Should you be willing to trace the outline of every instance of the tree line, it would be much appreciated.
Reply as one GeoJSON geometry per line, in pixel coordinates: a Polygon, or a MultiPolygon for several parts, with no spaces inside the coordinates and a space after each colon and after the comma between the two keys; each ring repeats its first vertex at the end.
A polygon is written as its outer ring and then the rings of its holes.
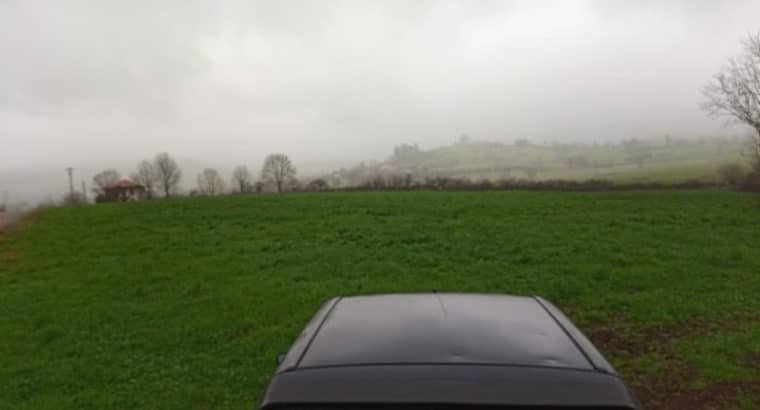
{"type": "MultiPolygon", "coordinates": [[[[235,167],[229,179],[229,191],[227,182],[216,169],[206,168],[197,175],[195,188],[189,190],[188,195],[218,195],[230,192],[246,193],[270,190],[280,193],[293,188],[297,183],[297,170],[288,156],[281,153],[274,153],[267,156],[259,173],[260,179],[256,182],[253,175],[245,164],[235,167]]],[[[183,173],[177,161],[166,152],[158,153],[152,160],[143,160],[138,164],[136,170],[128,176],[134,184],[139,184],[144,190],[145,198],[152,199],[161,197],[168,198],[179,194],[183,173]]],[[[110,200],[106,192],[120,182],[122,178],[121,174],[115,169],[106,169],[95,175],[92,180],[92,190],[96,202],[105,202],[110,200]]]]}

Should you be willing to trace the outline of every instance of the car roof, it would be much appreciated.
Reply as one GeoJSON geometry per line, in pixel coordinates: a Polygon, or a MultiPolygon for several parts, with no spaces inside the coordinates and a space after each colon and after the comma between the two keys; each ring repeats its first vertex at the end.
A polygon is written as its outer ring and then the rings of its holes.
{"type": "Polygon", "coordinates": [[[325,303],[303,330],[281,362],[263,398],[261,408],[284,407],[309,408],[316,405],[320,408],[331,405],[402,405],[533,406],[633,409],[639,406],[612,367],[584,335],[554,305],[539,297],[441,293],[426,293],[338,297],[325,303]]]}
{"type": "MultiPolygon", "coordinates": [[[[283,363],[282,369],[340,366],[403,364],[467,364],[533,366],[595,370],[596,366],[587,353],[571,335],[568,329],[551,310],[555,308],[539,298],[515,296],[471,294],[428,293],[424,294],[397,294],[347,297],[332,299],[314,329],[305,329],[310,333],[302,346],[294,345],[297,351],[283,363]]],[[[606,372],[614,372],[607,362],[600,365],[606,372]]]]}

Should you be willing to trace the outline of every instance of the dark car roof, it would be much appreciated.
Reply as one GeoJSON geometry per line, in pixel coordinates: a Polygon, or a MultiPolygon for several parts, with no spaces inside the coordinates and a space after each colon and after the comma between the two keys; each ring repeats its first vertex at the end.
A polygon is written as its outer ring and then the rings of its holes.
{"type": "Polygon", "coordinates": [[[612,367],[572,323],[555,307],[541,298],[497,295],[429,293],[345,297],[333,299],[325,304],[306,327],[281,363],[264,400],[264,405],[295,403],[412,403],[542,405],[573,402],[577,405],[622,406],[618,408],[634,408],[632,399],[612,367]]]}
{"type": "Polygon", "coordinates": [[[534,298],[447,294],[427,294],[423,295],[392,295],[343,298],[336,303],[298,364],[299,367],[395,363],[416,364],[452,364],[456,363],[529,365],[576,368],[590,370],[594,367],[557,323],[534,298]]]}

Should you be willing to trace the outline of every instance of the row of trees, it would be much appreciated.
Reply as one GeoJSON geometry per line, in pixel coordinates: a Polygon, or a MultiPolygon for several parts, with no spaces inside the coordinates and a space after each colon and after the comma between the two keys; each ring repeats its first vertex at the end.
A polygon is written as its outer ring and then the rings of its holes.
{"type": "MultiPolygon", "coordinates": [[[[157,192],[162,192],[164,197],[169,197],[178,191],[179,185],[182,178],[182,172],[178,164],[167,152],[156,154],[153,161],[144,160],[139,163],[135,172],[131,175],[131,179],[135,182],[144,186],[146,190],[146,195],[150,198],[155,197],[157,192]]],[[[117,170],[113,169],[107,169],[95,175],[92,181],[92,190],[96,197],[96,201],[102,200],[105,196],[105,190],[121,179],[121,176],[117,170]]]]}
{"type": "Polygon", "coordinates": [[[645,182],[635,182],[622,184],[602,179],[579,180],[561,179],[544,180],[514,179],[475,179],[452,177],[429,177],[419,180],[415,180],[409,175],[391,175],[387,176],[378,176],[356,186],[337,189],[342,191],[361,190],[460,190],[467,191],[490,190],[523,190],[546,191],[619,191],[642,190],[692,189],[711,188],[716,186],[713,182],[693,180],[673,183],[645,182]]]}
{"type": "MultiPolygon", "coordinates": [[[[288,156],[284,154],[278,153],[267,156],[262,167],[260,174],[260,181],[254,183],[253,178],[247,167],[243,165],[236,167],[233,171],[231,180],[235,191],[243,193],[256,191],[260,193],[267,184],[273,186],[278,193],[282,192],[294,186],[297,181],[296,177],[297,171],[288,156]]],[[[206,169],[198,177],[198,187],[201,194],[213,195],[223,193],[226,189],[224,182],[217,172],[212,169],[206,169]]]]}
{"type": "MultiPolygon", "coordinates": [[[[278,153],[267,156],[260,172],[260,181],[255,182],[251,172],[243,165],[237,167],[233,170],[231,178],[232,190],[239,193],[254,192],[260,192],[269,187],[279,193],[291,188],[295,184],[297,171],[287,155],[278,153]]],[[[130,175],[131,180],[145,188],[145,195],[150,199],[160,196],[170,197],[179,193],[183,173],[176,160],[165,152],[157,154],[152,160],[144,160],[139,163],[135,172],[130,175]]],[[[190,191],[191,194],[208,195],[217,195],[227,192],[227,184],[217,170],[212,168],[206,168],[196,176],[196,188],[190,191]]],[[[96,201],[105,200],[106,189],[117,183],[122,177],[116,169],[107,169],[96,174],[92,181],[92,190],[96,197],[96,201]]]]}

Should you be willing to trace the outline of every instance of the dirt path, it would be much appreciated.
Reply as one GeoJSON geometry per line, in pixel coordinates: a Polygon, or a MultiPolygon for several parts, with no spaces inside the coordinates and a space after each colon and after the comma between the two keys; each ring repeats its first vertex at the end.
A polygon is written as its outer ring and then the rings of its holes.
{"type": "MultiPolygon", "coordinates": [[[[603,326],[591,327],[589,334],[592,341],[604,351],[618,357],[630,360],[646,354],[658,354],[668,371],[657,374],[649,374],[638,371],[635,367],[626,369],[622,373],[646,409],[658,410],[682,409],[699,410],[727,409],[736,404],[736,399],[740,394],[748,395],[754,399],[760,398],[760,384],[753,382],[717,383],[696,390],[693,386],[699,375],[698,370],[678,357],[673,348],[676,342],[704,335],[739,329],[749,323],[760,323],[760,315],[752,314],[725,318],[707,325],[703,323],[689,323],[677,328],[659,328],[641,329],[636,334],[623,336],[620,329],[613,329],[603,326]]],[[[744,361],[749,367],[760,363],[760,355],[750,354],[744,361]]]]}

